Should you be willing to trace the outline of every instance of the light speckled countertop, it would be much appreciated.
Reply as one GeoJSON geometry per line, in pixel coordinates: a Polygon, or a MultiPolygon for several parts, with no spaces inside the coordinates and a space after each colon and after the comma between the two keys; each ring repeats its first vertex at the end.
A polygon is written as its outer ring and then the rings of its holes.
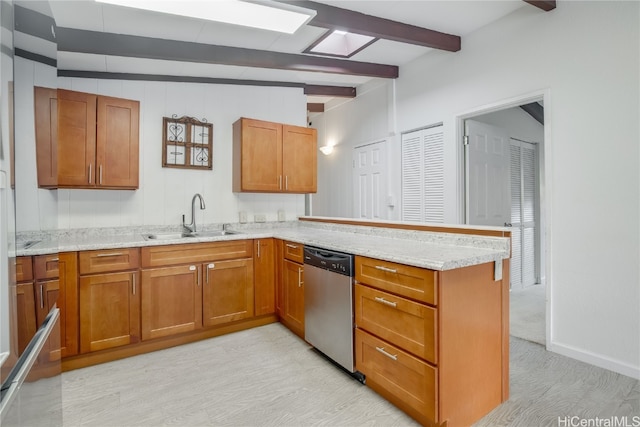
{"type": "MultiPolygon", "coordinates": [[[[447,270],[510,258],[510,238],[434,232],[414,231],[310,222],[291,221],[284,223],[246,224],[232,224],[231,229],[241,233],[212,237],[192,237],[168,240],[145,240],[141,234],[176,232],[176,227],[135,227],[111,229],[89,229],[50,233],[24,233],[18,237],[18,242],[29,240],[41,241],[27,249],[17,249],[16,255],[23,256],[49,254],[59,252],[151,246],[246,239],[255,239],[273,237],[298,243],[426,268],[437,270],[447,270]]],[[[219,226],[203,226],[201,230],[219,229],[219,226]]]]}

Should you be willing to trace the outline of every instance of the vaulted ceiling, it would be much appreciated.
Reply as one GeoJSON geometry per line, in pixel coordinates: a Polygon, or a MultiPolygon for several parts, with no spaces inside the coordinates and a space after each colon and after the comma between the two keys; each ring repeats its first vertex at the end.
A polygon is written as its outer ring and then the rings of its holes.
{"type": "Polygon", "coordinates": [[[394,79],[401,74],[403,65],[434,50],[441,50],[453,55],[464,47],[464,36],[523,7],[542,12],[555,8],[555,1],[520,0],[480,1],[389,0],[299,1],[285,2],[316,10],[316,15],[310,22],[291,35],[98,3],[91,0],[77,1],[57,0],[50,3],[57,27],[57,65],[60,75],[128,79],[147,79],[181,81],[194,81],[303,87],[313,108],[321,109],[321,103],[334,96],[356,96],[356,87],[373,79],[394,79]],[[347,59],[307,54],[303,52],[327,32],[337,29],[377,37],[376,41],[347,59]]]}

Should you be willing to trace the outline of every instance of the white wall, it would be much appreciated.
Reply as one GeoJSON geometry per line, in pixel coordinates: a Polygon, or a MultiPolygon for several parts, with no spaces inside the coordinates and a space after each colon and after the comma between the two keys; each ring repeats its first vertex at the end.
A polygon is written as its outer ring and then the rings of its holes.
{"type": "MultiPolygon", "coordinates": [[[[480,108],[529,94],[548,92],[546,100],[544,209],[547,217],[547,277],[550,293],[551,334],[548,349],[640,378],[640,208],[639,101],[640,87],[639,2],[603,2],[563,1],[549,14],[528,6],[463,38],[459,53],[432,52],[401,68],[396,84],[396,104],[380,99],[374,105],[364,99],[357,99],[326,114],[325,133],[339,135],[344,144],[349,140],[344,137],[361,133],[368,117],[388,117],[394,105],[397,109],[397,128],[400,132],[443,121],[445,134],[446,222],[457,222],[461,208],[457,192],[459,175],[458,117],[480,108]]],[[[394,131],[381,120],[375,129],[380,137],[394,131]]],[[[334,181],[346,180],[351,171],[332,171],[334,181]]],[[[337,203],[331,198],[328,210],[337,203]]],[[[379,88],[380,96],[390,90],[379,88]]],[[[336,187],[325,190],[335,194],[336,187]]]]}
{"type": "Polygon", "coordinates": [[[37,182],[34,116],[34,86],[57,88],[57,68],[16,56],[14,60],[15,78],[14,94],[15,116],[16,197],[16,228],[18,232],[24,231],[53,230],[57,229],[57,190],[51,190],[37,189],[37,182]]]}
{"type": "MultiPolygon", "coordinates": [[[[228,222],[238,222],[238,211],[245,210],[251,223],[254,214],[267,214],[267,221],[276,221],[278,209],[284,209],[288,220],[304,214],[304,196],[291,194],[240,194],[232,192],[232,123],[241,116],[304,126],[306,125],[306,98],[300,88],[289,88],[161,82],[148,82],[68,78],[59,78],[57,83],[60,88],[131,99],[140,100],[140,187],[137,191],[117,190],[57,190],[58,225],[47,222],[47,211],[55,208],[49,190],[35,189],[35,164],[21,165],[34,180],[31,190],[30,204],[20,209],[30,213],[22,224],[21,231],[36,230],[149,225],[179,225],[183,214],[190,218],[192,195],[201,193],[207,203],[204,211],[196,209],[196,220],[198,224],[228,222]],[[162,118],[174,114],[205,118],[213,124],[213,170],[197,170],[162,168],[162,118]]],[[[21,112],[26,124],[33,126],[33,106],[21,112]]]]}
{"type": "MultiPolygon", "coordinates": [[[[358,98],[345,100],[337,99],[326,105],[324,113],[311,115],[310,120],[318,131],[318,146],[328,145],[334,146],[334,152],[327,156],[319,154],[318,161],[318,192],[312,196],[312,214],[318,216],[353,217],[352,157],[354,147],[365,144],[387,139],[393,160],[399,150],[394,150],[399,143],[393,136],[395,132],[395,123],[392,85],[385,81],[374,80],[373,82],[358,88],[358,98]]],[[[398,161],[389,161],[390,188],[388,193],[399,200],[399,174],[398,161]]],[[[400,219],[399,208],[388,209],[388,219],[400,219]]]]}

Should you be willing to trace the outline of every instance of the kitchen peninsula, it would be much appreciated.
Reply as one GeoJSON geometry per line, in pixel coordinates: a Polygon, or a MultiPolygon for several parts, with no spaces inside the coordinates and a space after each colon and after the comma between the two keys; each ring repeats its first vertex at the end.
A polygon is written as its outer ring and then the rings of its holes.
{"type": "Polygon", "coordinates": [[[366,384],[425,425],[470,425],[509,397],[508,289],[510,241],[505,230],[466,228],[462,226],[417,227],[398,223],[366,223],[359,221],[304,217],[297,221],[261,224],[232,224],[233,234],[205,233],[221,226],[202,227],[203,236],[181,238],[176,228],[137,228],[69,231],[55,235],[24,234],[20,240],[42,241],[17,253],[25,263],[59,253],[59,260],[68,260],[64,282],[59,283],[60,304],[67,315],[63,338],[76,343],[75,353],[67,342],[62,369],[73,369],[279,321],[300,336],[304,335],[303,301],[304,269],[301,251],[304,244],[355,254],[355,368],[366,375],[366,384]],[[144,239],[148,233],[172,237],[164,239],[144,239]]]}

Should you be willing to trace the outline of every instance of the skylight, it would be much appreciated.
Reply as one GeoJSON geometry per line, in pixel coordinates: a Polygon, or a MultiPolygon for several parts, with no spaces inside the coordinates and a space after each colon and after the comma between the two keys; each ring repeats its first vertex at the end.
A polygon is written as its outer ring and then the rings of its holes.
{"type": "Polygon", "coordinates": [[[311,20],[315,15],[317,11],[295,6],[276,2],[265,2],[255,3],[250,1],[232,0],[200,1],[136,0],[94,0],[98,2],[171,14],[263,29],[291,34],[295,33],[297,29],[311,20]]]}
{"type": "Polygon", "coordinates": [[[352,56],[377,40],[377,38],[340,30],[335,30],[328,32],[306,49],[303,53],[308,53],[320,55],[343,57],[347,58],[352,56]]]}

